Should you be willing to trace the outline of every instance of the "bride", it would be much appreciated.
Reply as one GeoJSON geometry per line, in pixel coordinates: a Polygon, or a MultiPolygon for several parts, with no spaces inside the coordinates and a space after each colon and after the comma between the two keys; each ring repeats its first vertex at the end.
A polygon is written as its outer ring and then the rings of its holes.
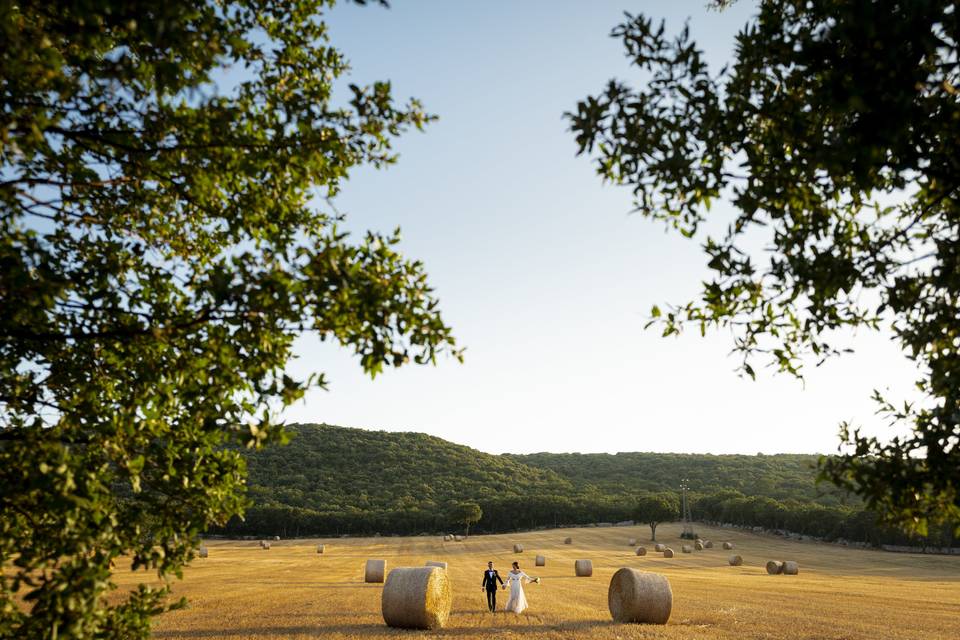
{"type": "Polygon", "coordinates": [[[531,582],[540,583],[540,578],[532,578],[520,570],[518,561],[512,563],[513,568],[507,575],[507,581],[503,588],[505,589],[509,587],[510,593],[508,600],[505,606],[505,611],[510,611],[519,614],[528,607],[522,584],[531,582]]]}

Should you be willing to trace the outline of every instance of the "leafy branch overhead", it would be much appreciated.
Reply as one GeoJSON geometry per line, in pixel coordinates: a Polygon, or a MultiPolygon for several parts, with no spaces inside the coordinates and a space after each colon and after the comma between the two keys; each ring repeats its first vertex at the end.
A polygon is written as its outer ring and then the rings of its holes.
{"type": "Polygon", "coordinates": [[[0,76],[0,508],[0,637],[145,637],[151,614],[164,610],[166,589],[145,586],[124,599],[111,596],[110,572],[122,554],[163,577],[180,574],[202,531],[243,511],[245,463],[228,441],[252,447],[285,438],[274,411],[300,398],[311,384],[324,384],[322,373],[301,381],[284,374],[296,337],[306,330],[352,349],[369,375],[409,362],[432,363],[443,353],[460,356],[421,266],[398,253],[399,233],[351,238],[337,227],[342,216],[326,204],[356,165],[387,166],[396,160],[391,141],[407,129],[421,129],[433,119],[416,100],[397,105],[388,82],[350,87],[342,104],[332,101],[335,82],[349,69],[344,56],[330,44],[322,15],[331,1],[150,2],[115,0],[107,3],[19,2],[3,11],[0,76]]]}
{"type": "Polygon", "coordinates": [[[960,521],[960,316],[960,125],[960,9],[956,2],[931,0],[911,2],[840,0],[813,3],[761,1],[758,15],[737,34],[734,61],[727,69],[710,69],[686,27],[674,37],[648,17],[629,15],[613,32],[644,79],[637,88],[615,80],[568,115],[580,152],[592,155],[602,179],[632,188],[638,211],[690,237],[700,237],[711,275],[696,300],[651,313],[668,336],[688,326],[731,329],[744,372],[752,377],[758,355],[782,372],[800,376],[804,359],[820,362],[845,350],[833,340],[838,329],[862,327],[891,330],[909,358],[916,362],[924,402],[895,409],[878,395],[880,413],[907,427],[908,435],[885,442],[867,437],[851,425],[843,425],[841,457],[824,462],[823,475],[859,494],[889,520],[923,533],[930,521],[960,521]],[[734,206],[720,233],[704,233],[702,223],[719,215],[709,207],[721,197],[734,206]]]}

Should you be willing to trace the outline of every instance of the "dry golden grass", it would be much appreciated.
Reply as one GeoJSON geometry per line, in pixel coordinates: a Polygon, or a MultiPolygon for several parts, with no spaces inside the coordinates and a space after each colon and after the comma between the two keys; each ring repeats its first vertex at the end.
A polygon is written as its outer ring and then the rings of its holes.
{"type": "MultiPolygon", "coordinates": [[[[439,635],[468,639],[523,632],[532,638],[675,638],[708,640],[721,638],[808,639],[960,639],[960,557],[897,554],[783,540],[772,537],[700,527],[697,531],[717,541],[732,540],[745,565],[733,568],[727,564],[728,553],[716,548],[665,559],[658,554],[639,557],[622,542],[626,534],[646,539],[647,527],[629,528],[557,530],[505,535],[472,537],[461,543],[443,542],[440,537],[328,539],[325,555],[315,553],[318,540],[276,541],[269,553],[259,549],[256,542],[208,542],[209,558],[195,561],[173,593],[190,598],[190,608],[160,617],[155,628],[156,638],[274,639],[419,637],[439,635]],[[448,560],[454,601],[447,628],[432,633],[386,628],[379,609],[382,585],[363,583],[364,562],[370,557],[387,559],[387,568],[424,565],[427,560],[448,560]],[[666,626],[613,624],[607,608],[607,588],[613,572],[624,566],[661,573],[669,578],[674,596],[672,616],[666,626]],[[515,559],[531,575],[542,576],[544,582],[525,587],[531,609],[521,615],[488,612],[480,586],[484,567],[489,559],[504,573],[515,559]],[[763,565],[770,559],[791,559],[800,563],[799,576],[767,575],[763,565]],[[595,569],[591,578],[574,578],[574,560],[591,557],[595,569]],[[534,567],[534,556],[541,552],[551,560],[545,568],[534,567]],[[511,553],[514,541],[524,544],[524,554],[511,553]],[[562,544],[572,534],[573,545],[562,544]]],[[[679,526],[660,525],[657,537],[679,548],[679,526]]],[[[116,575],[120,587],[133,585],[142,575],[116,575]]],[[[499,592],[499,604],[506,601],[506,592],[499,592]]]]}

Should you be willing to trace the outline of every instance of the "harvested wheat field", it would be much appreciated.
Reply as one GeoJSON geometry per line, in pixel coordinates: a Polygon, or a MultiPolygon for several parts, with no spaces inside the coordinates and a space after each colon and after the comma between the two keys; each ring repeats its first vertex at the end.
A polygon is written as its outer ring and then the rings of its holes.
{"type": "MultiPolygon", "coordinates": [[[[254,542],[208,541],[209,558],[196,560],[173,592],[190,598],[189,608],[159,617],[155,627],[155,638],[281,639],[328,638],[346,639],[445,636],[467,639],[524,633],[533,638],[643,638],[884,639],[960,639],[960,557],[899,554],[785,540],[742,532],[700,527],[698,532],[715,540],[733,542],[744,565],[729,566],[727,553],[715,548],[665,559],[658,555],[639,556],[622,542],[627,533],[645,541],[650,531],[645,527],[624,528],[559,530],[468,538],[462,543],[443,542],[439,536],[396,538],[337,539],[322,555],[316,553],[318,539],[275,542],[270,553],[263,553],[254,542]],[[429,560],[446,561],[454,598],[446,628],[428,632],[387,628],[381,615],[382,584],[364,584],[364,568],[367,558],[385,558],[388,571],[397,567],[421,567],[429,560]],[[660,573],[668,577],[673,593],[672,615],[665,626],[614,624],[606,600],[611,577],[621,566],[660,573]],[[525,587],[530,608],[521,615],[488,612],[480,585],[488,559],[504,574],[515,559],[532,576],[542,576],[542,584],[525,587]],[[768,575],[764,564],[771,558],[794,560],[803,568],[798,576],[768,575]],[[575,578],[574,561],[586,557],[592,560],[593,576],[575,578]],[[536,553],[551,558],[546,567],[534,567],[536,553]],[[513,554],[513,543],[524,544],[524,554],[513,554]],[[572,534],[575,543],[564,545],[564,538],[572,534]]],[[[657,538],[679,548],[679,526],[660,525],[657,538]]],[[[132,573],[115,576],[122,588],[135,582],[132,573]]],[[[506,602],[506,592],[499,592],[498,603],[506,602]]]]}

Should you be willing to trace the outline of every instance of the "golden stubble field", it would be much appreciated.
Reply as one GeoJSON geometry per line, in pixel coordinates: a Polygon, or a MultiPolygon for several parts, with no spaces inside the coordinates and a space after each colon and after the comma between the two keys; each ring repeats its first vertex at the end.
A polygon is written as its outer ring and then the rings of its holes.
{"type": "MultiPolygon", "coordinates": [[[[534,638],[659,638],[880,639],[960,638],[960,558],[892,553],[794,541],[743,532],[698,527],[698,534],[715,542],[715,548],[691,554],[680,554],[679,525],[660,525],[657,538],[677,550],[676,558],[666,560],[652,550],[647,527],[563,529],[516,534],[472,537],[463,542],[444,542],[435,536],[274,541],[270,550],[261,550],[257,542],[208,541],[209,558],[195,560],[173,593],[189,597],[189,608],[160,617],[155,627],[156,638],[291,639],[314,638],[361,638],[446,636],[466,639],[527,636],[534,638]],[[388,567],[421,566],[428,560],[447,560],[454,594],[449,626],[439,631],[405,631],[385,627],[380,612],[381,585],[363,583],[363,569],[366,558],[385,558],[388,567]],[[673,613],[667,626],[613,624],[607,609],[607,589],[611,575],[623,565],[667,575],[674,593],[673,613]],[[488,613],[480,583],[488,559],[504,574],[514,559],[532,576],[542,576],[542,584],[525,587],[530,607],[524,614],[488,613]],[[763,565],[770,559],[793,559],[801,563],[799,576],[767,576],[763,565]],[[583,557],[593,560],[593,578],[574,577],[573,562],[583,557]],[[638,558],[626,541],[633,536],[648,547],[648,556],[638,558]],[[744,567],[728,567],[727,558],[732,552],[744,556],[744,567]],[[546,567],[534,567],[534,556],[539,553],[547,557],[546,567]],[[514,541],[524,545],[524,554],[511,553],[514,541]],[[722,540],[737,545],[733,552],[721,549],[722,540]],[[315,553],[318,542],[327,544],[324,555],[315,553]],[[563,545],[566,536],[573,536],[573,545],[563,545]]],[[[121,572],[115,577],[122,588],[133,584],[144,576],[121,572]]],[[[500,591],[497,603],[506,602],[506,592],[500,591]]]]}

